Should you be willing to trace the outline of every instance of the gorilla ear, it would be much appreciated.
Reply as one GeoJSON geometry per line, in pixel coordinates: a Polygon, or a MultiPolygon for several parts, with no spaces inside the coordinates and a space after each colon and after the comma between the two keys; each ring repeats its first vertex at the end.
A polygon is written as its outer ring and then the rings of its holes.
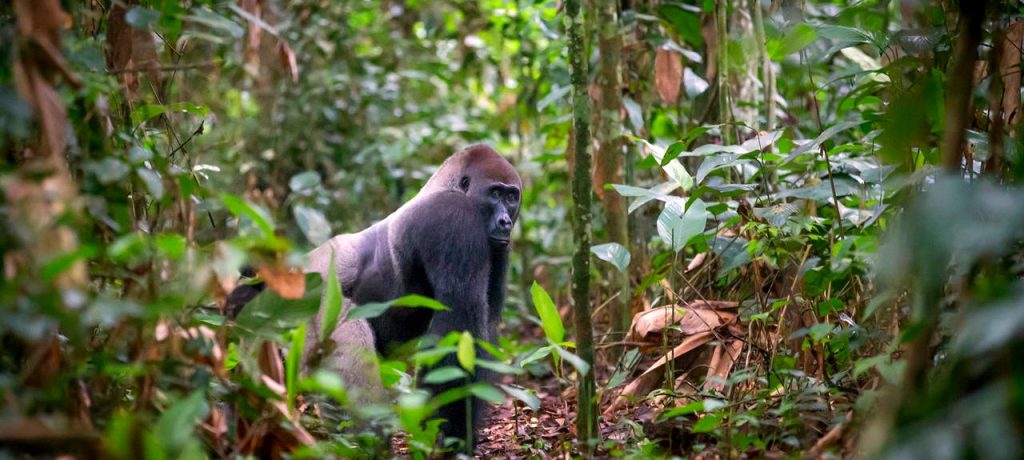
{"type": "Polygon", "coordinates": [[[470,184],[470,178],[467,176],[462,176],[459,183],[459,187],[464,193],[468,193],[469,188],[470,184]]]}

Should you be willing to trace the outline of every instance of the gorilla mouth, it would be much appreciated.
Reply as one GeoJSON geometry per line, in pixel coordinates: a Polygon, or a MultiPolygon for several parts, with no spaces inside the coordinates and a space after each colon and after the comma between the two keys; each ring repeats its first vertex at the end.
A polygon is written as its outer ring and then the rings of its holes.
{"type": "Polygon", "coordinates": [[[489,238],[491,243],[497,245],[506,246],[510,244],[510,238],[508,237],[504,237],[490,236],[489,238]]]}

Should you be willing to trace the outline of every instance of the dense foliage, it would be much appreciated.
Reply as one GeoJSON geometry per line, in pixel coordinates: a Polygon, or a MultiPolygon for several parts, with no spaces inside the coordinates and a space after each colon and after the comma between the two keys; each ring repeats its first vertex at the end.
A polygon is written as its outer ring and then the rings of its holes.
{"type": "MultiPolygon", "coordinates": [[[[578,455],[595,446],[597,456],[819,456],[1020,458],[1024,453],[1024,287],[1020,284],[1024,134],[1020,133],[1023,9],[1012,2],[800,2],[724,1],[582,2],[582,46],[570,48],[562,2],[377,0],[99,1],[16,0],[0,5],[0,221],[0,395],[0,456],[75,454],[84,458],[278,456],[318,457],[429,456],[458,444],[435,445],[438,424],[429,417],[440,401],[472,394],[497,404],[478,455],[519,458],[578,455]],[[378,408],[350,404],[344,384],[333,373],[300,373],[301,340],[324,291],[338,309],[340,287],[298,273],[305,252],[337,233],[359,231],[410,199],[445,156],[472,142],[487,142],[511,159],[524,179],[522,214],[515,234],[502,338],[479,357],[470,334],[427,339],[382,360],[382,376],[398,397],[378,408]],[[593,331],[571,329],[571,255],[580,242],[567,222],[593,213],[589,275],[593,331]],[[482,367],[503,374],[502,380],[432,396],[415,387],[417,370],[455,352],[460,366],[437,368],[421,378],[454,382],[482,367]],[[272,287],[236,319],[222,308],[247,263],[272,287]],[[576,383],[597,378],[598,440],[576,439],[576,383]],[[576,210],[570,182],[576,155],[593,150],[593,205],[576,210]],[[573,90],[568,49],[576,50],[589,78],[573,90]],[[595,359],[574,349],[582,334],[595,339],[595,359]],[[402,433],[391,446],[379,431],[402,433]],[[628,223],[627,239],[615,228],[620,218],[628,223]]],[[[403,304],[359,308],[366,317],[403,304]]]]}

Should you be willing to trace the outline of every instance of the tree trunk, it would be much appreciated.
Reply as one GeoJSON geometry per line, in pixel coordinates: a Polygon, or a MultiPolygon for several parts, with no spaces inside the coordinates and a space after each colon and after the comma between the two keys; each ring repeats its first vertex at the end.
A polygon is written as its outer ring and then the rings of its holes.
{"type": "MultiPolygon", "coordinates": [[[[587,92],[588,68],[585,58],[582,30],[584,23],[580,0],[567,0],[565,4],[567,32],[569,44],[568,55],[571,72],[574,137],[572,156],[574,160],[572,175],[572,226],[575,245],[572,275],[572,292],[574,303],[574,323],[578,356],[593,367],[594,357],[591,318],[591,307],[589,301],[591,201],[591,157],[589,152],[590,136],[589,118],[590,114],[589,97],[587,92]]],[[[597,440],[597,418],[594,375],[592,371],[579,375],[577,395],[578,400],[577,415],[577,437],[584,452],[589,453],[597,440]]]]}
{"type": "Polygon", "coordinates": [[[969,122],[975,62],[978,56],[977,49],[982,37],[982,23],[985,17],[985,2],[960,1],[960,33],[958,37],[953,66],[948,77],[943,140],[941,148],[943,166],[950,171],[960,171],[963,155],[963,146],[965,138],[965,129],[969,122]]]}
{"type": "MultiPolygon", "coordinates": [[[[625,199],[615,191],[605,189],[606,184],[623,184],[623,147],[620,136],[621,126],[620,112],[622,104],[620,71],[621,53],[621,39],[618,29],[616,3],[611,0],[594,0],[599,40],[599,58],[596,78],[598,115],[595,133],[599,145],[595,156],[594,187],[603,205],[606,216],[605,232],[607,240],[629,248],[625,199]]],[[[631,321],[630,298],[630,286],[628,273],[615,270],[611,275],[612,292],[618,291],[617,296],[608,306],[611,329],[610,340],[618,341],[623,339],[631,321]]],[[[613,352],[616,357],[621,353],[621,347],[615,347],[613,352]]]]}

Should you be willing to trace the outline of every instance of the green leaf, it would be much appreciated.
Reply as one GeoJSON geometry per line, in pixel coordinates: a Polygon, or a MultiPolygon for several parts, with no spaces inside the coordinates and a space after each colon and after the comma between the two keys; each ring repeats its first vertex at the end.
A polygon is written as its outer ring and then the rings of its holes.
{"type": "Polygon", "coordinates": [[[163,197],[164,189],[161,177],[158,172],[142,167],[136,169],[137,174],[144,184],[149,192],[155,200],[159,200],[163,197]]]}
{"type": "Polygon", "coordinates": [[[289,182],[289,188],[294,192],[299,192],[314,189],[321,186],[321,179],[319,174],[315,171],[306,171],[292,176],[289,182]]]}
{"type": "Polygon", "coordinates": [[[812,27],[804,23],[799,23],[788,30],[782,38],[777,40],[773,39],[768,41],[766,48],[770,58],[777,61],[790,54],[798,52],[813,42],[817,39],[817,33],[812,27]]]}
{"type": "Polygon", "coordinates": [[[662,4],[657,9],[658,15],[670,23],[672,27],[683,39],[688,44],[697,49],[703,49],[704,45],[699,16],[699,10],[695,11],[683,8],[693,8],[679,4],[662,4]]]}
{"type": "Polygon", "coordinates": [[[146,29],[154,22],[159,19],[160,13],[149,8],[134,6],[127,11],[124,16],[124,21],[134,28],[139,29],[146,29]]]}
{"type": "Polygon", "coordinates": [[[678,198],[667,202],[663,211],[659,216],[657,222],[657,228],[661,239],[676,252],[682,249],[691,238],[704,232],[707,220],[705,203],[699,199],[695,200],[688,209],[683,209],[685,201],[678,198]]]}
{"type": "Polygon", "coordinates": [[[492,371],[503,374],[520,375],[524,373],[524,370],[520,367],[513,366],[502,362],[481,359],[477,359],[475,363],[479,366],[492,371]]]}
{"type": "Polygon", "coordinates": [[[298,378],[301,367],[301,363],[306,333],[307,323],[303,322],[298,328],[293,331],[289,348],[285,361],[287,398],[288,409],[293,412],[295,408],[294,404],[298,391],[298,378]]]}
{"type": "Polygon", "coordinates": [[[271,238],[274,234],[274,229],[270,215],[266,210],[259,206],[252,204],[236,196],[228,194],[221,195],[222,202],[233,215],[240,218],[244,216],[252,221],[261,231],[264,238],[271,238]]]}
{"type": "Polygon", "coordinates": [[[198,423],[207,417],[209,409],[204,393],[200,391],[196,391],[186,398],[179,400],[166,409],[156,422],[154,432],[166,446],[181,446],[195,436],[195,428],[198,423]]]}
{"type": "Polygon", "coordinates": [[[460,368],[452,366],[443,367],[434,369],[424,375],[423,382],[429,384],[441,384],[461,379],[463,379],[468,376],[467,372],[460,368]]]}
{"type": "Polygon", "coordinates": [[[498,386],[509,395],[525,404],[535,412],[540,409],[541,401],[532,390],[514,386],[499,384],[498,386]]]}
{"type": "Polygon", "coordinates": [[[318,273],[308,273],[306,277],[306,294],[300,299],[284,299],[271,289],[266,289],[254,298],[241,312],[235,322],[239,328],[249,333],[265,338],[276,339],[286,332],[309,320],[319,309],[321,301],[322,276],[318,273]]]}
{"type": "Polygon", "coordinates": [[[331,335],[337,325],[339,317],[341,313],[344,299],[337,272],[335,261],[335,253],[332,246],[330,261],[326,280],[323,305],[323,315],[321,323],[320,340],[322,342],[326,341],[331,335]]]}
{"type": "Polygon", "coordinates": [[[575,354],[566,350],[558,345],[553,345],[557,351],[559,356],[569,362],[577,371],[581,376],[585,376],[590,371],[591,365],[575,354]]]}
{"type": "Polygon", "coordinates": [[[388,302],[376,302],[364,304],[350,309],[346,316],[346,320],[362,319],[366,319],[378,317],[391,307],[399,307],[426,308],[437,311],[445,311],[449,309],[446,306],[435,300],[427,297],[415,294],[411,294],[388,302]]]}
{"type": "Polygon", "coordinates": [[[470,386],[469,391],[472,395],[485,401],[494,404],[500,404],[505,401],[505,397],[503,393],[493,386],[485,383],[479,383],[470,386]]]}
{"type": "Polygon", "coordinates": [[[662,168],[670,178],[678,184],[683,191],[688,191],[694,186],[694,179],[685,168],[679,160],[672,160],[662,168]]]}
{"type": "Polygon", "coordinates": [[[456,356],[459,363],[462,367],[471,373],[475,372],[476,356],[476,351],[472,334],[468,331],[463,331],[458,343],[456,356]]]}
{"type": "Polygon", "coordinates": [[[101,160],[94,162],[90,162],[85,165],[85,169],[93,173],[101,184],[107,185],[116,182],[121,181],[130,171],[129,166],[119,159],[110,157],[106,157],[101,160]]]}
{"type": "Polygon", "coordinates": [[[631,256],[627,248],[620,244],[613,242],[592,246],[591,251],[600,259],[612,264],[621,272],[625,272],[630,262],[631,256]]]}
{"type": "Polygon", "coordinates": [[[818,37],[833,41],[833,45],[826,51],[825,55],[829,56],[838,51],[848,47],[863,44],[869,44],[875,42],[871,34],[863,30],[850,27],[834,25],[819,25],[815,27],[818,37]]]}
{"type": "Polygon", "coordinates": [[[531,287],[531,294],[534,306],[541,321],[542,327],[548,340],[554,343],[561,343],[564,339],[565,329],[561,318],[552,300],[546,291],[535,281],[531,287]]]}
{"type": "Polygon", "coordinates": [[[537,349],[528,356],[520,361],[520,366],[525,367],[546,357],[551,354],[554,346],[545,346],[537,349]]]}
{"type": "Polygon", "coordinates": [[[328,222],[322,213],[318,210],[301,205],[295,205],[293,208],[293,214],[304,236],[314,245],[319,246],[326,242],[331,236],[332,231],[328,222]]]}
{"type": "Polygon", "coordinates": [[[704,416],[693,425],[691,431],[695,433],[706,433],[715,430],[720,424],[724,416],[722,413],[712,413],[704,416]]]}
{"type": "Polygon", "coordinates": [[[696,413],[704,410],[704,401],[694,401],[679,407],[672,408],[660,414],[658,418],[659,420],[664,421],[677,417],[696,413]]]}

